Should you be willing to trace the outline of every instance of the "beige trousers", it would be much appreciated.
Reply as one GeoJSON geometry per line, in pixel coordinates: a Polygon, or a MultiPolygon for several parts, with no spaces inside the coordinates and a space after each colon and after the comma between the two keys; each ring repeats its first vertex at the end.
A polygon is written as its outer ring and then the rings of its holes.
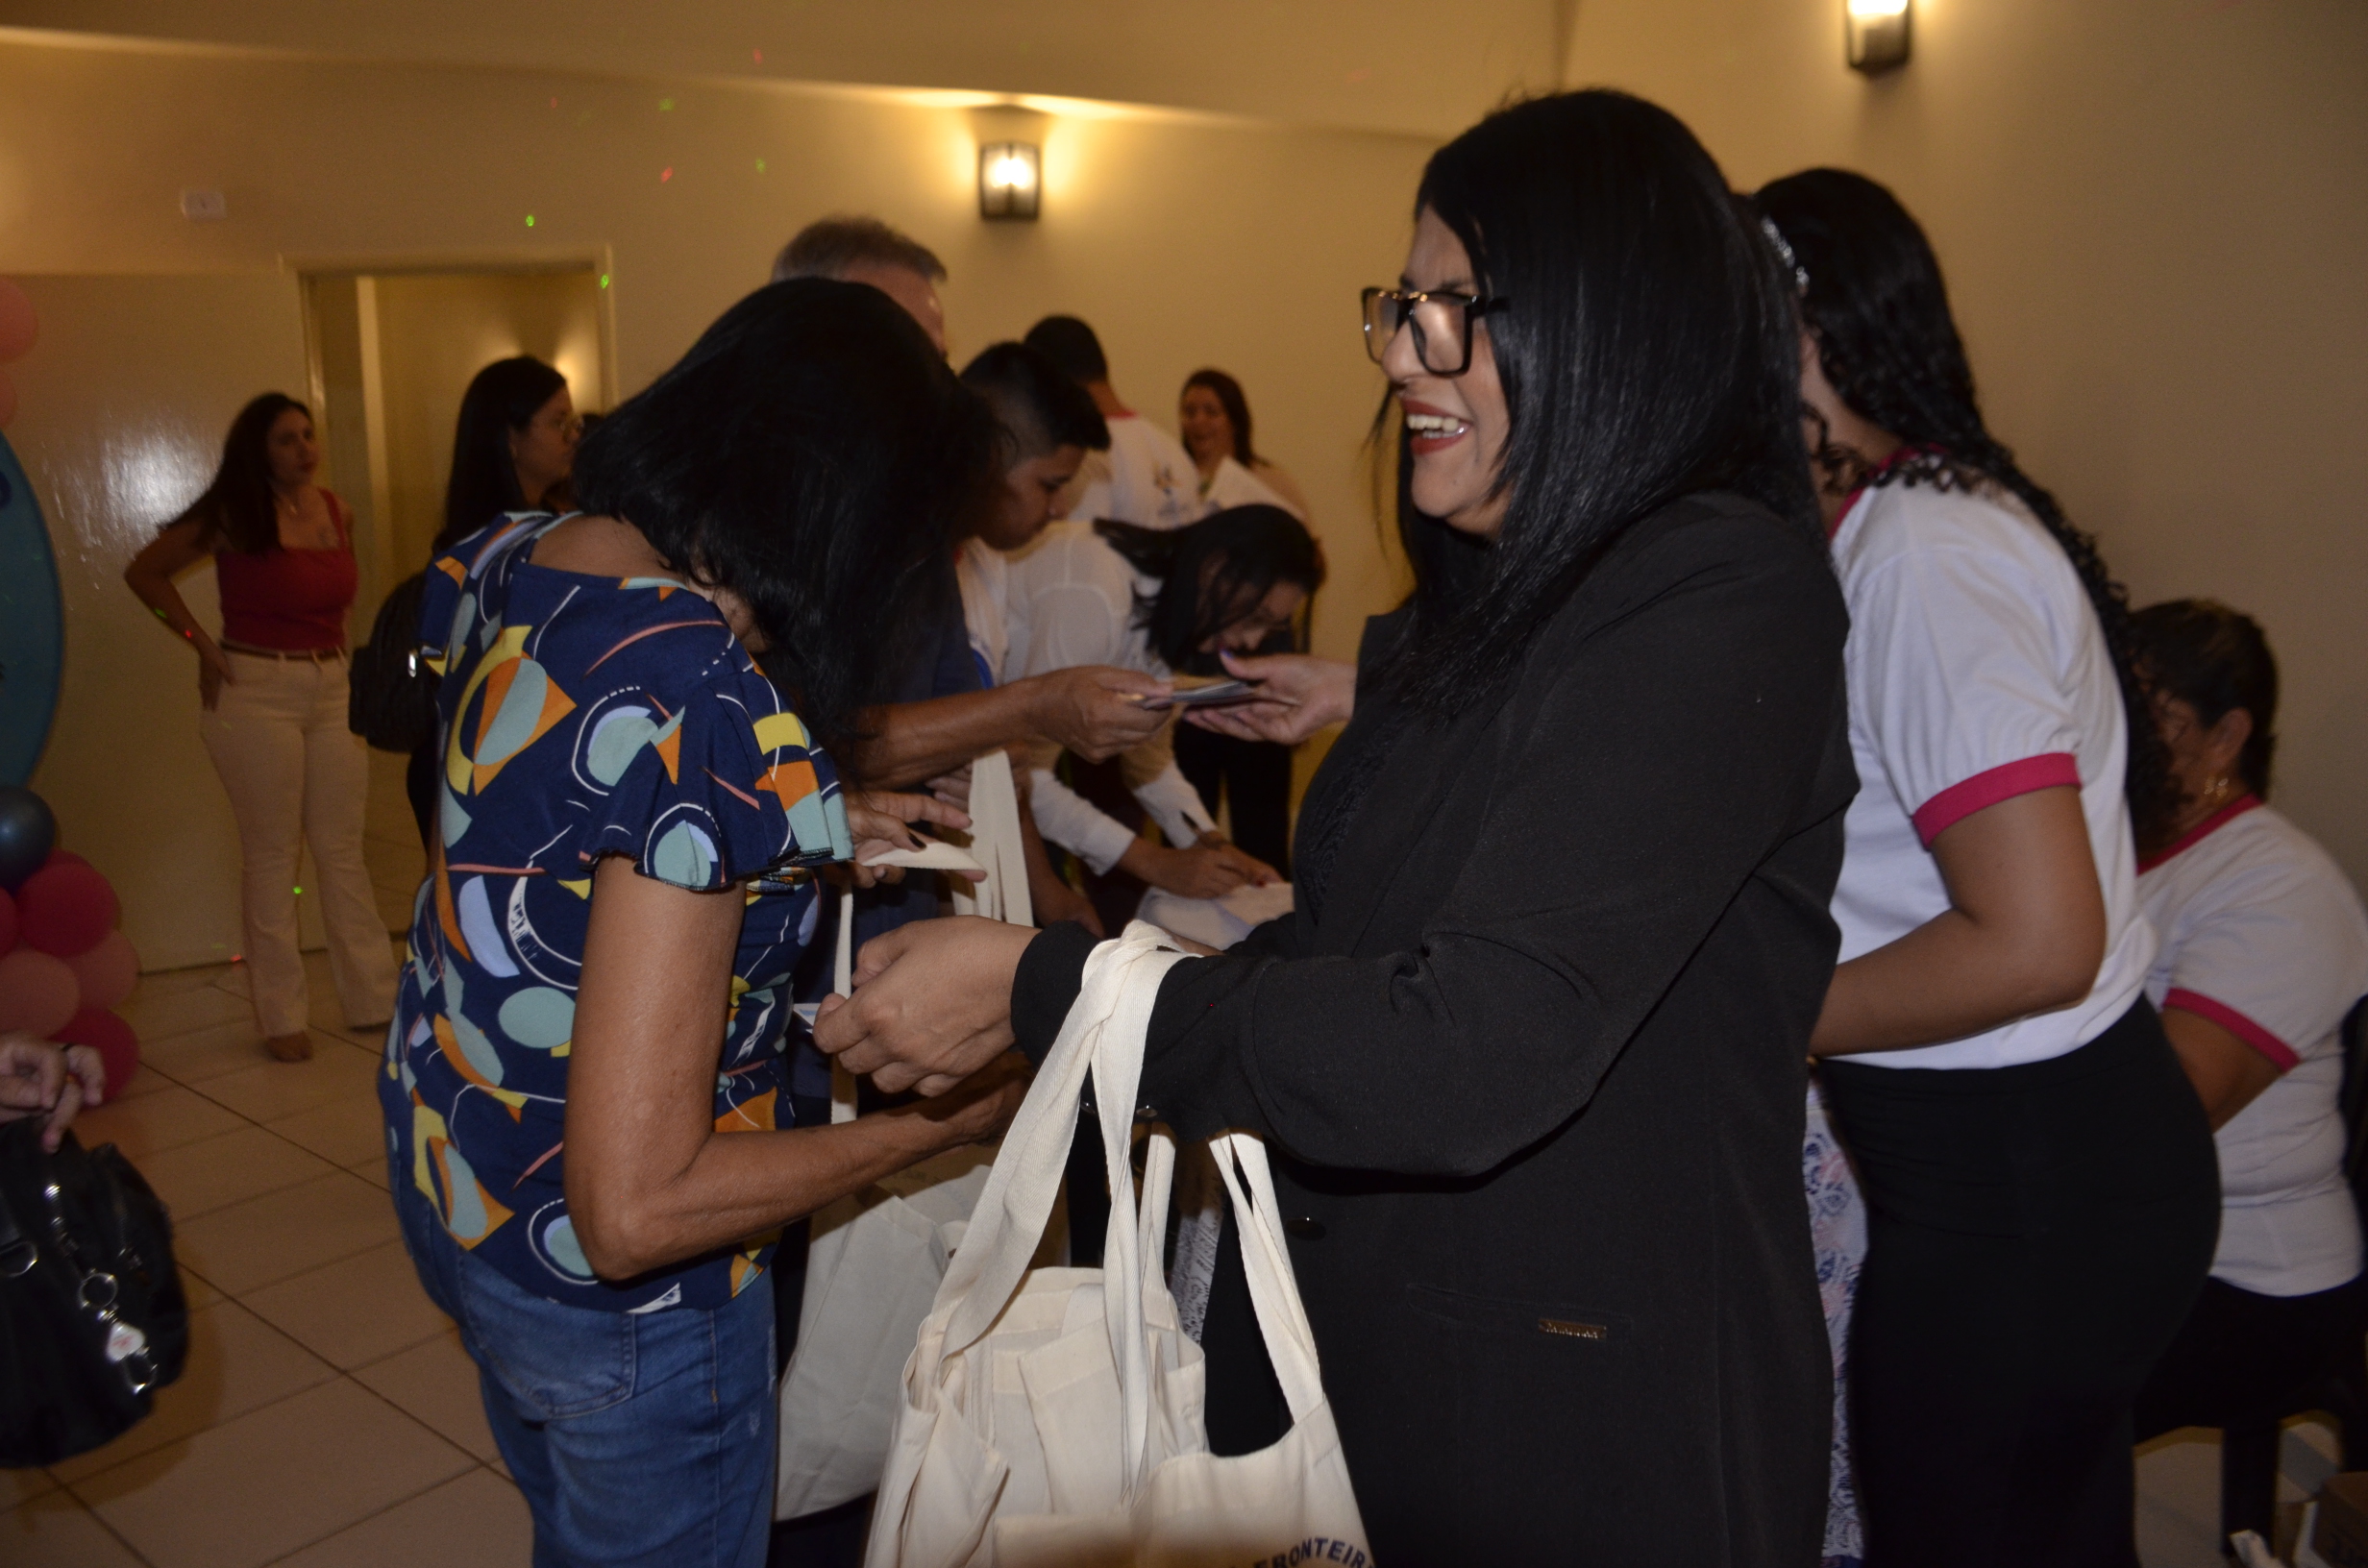
{"type": "Polygon", "coordinates": [[[332,972],[348,1026],[382,1024],[391,1015],[397,982],[388,935],[378,913],[362,848],[369,771],[363,742],[347,730],[348,674],[344,660],[279,659],[230,651],[234,679],[223,684],[216,708],[201,713],[200,733],[230,798],[241,842],[244,948],[257,1024],[267,1038],[305,1029],[309,1013],[305,970],[300,954],[297,882],[301,848],[309,845],[328,935],[332,972]]]}

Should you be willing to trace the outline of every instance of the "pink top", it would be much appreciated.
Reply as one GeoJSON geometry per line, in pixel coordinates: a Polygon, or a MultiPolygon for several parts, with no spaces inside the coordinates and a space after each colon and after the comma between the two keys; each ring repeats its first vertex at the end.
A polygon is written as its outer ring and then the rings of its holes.
{"type": "Polygon", "coordinates": [[[224,549],[215,554],[224,640],[275,650],[308,651],[342,649],[345,644],[345,618],[358,591],[358,567],[351,546],[348,513],[333,493],[323,491],[338,534],[338,545],[325,550],[275,548],[258,554],[224,549]]]}

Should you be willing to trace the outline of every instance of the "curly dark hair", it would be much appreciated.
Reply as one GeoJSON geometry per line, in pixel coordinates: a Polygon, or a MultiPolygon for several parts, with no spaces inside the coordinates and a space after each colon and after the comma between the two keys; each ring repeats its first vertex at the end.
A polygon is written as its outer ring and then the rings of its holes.
{"type": "MultiPolygon", "coordinates": [[[[2232,710],[2243,709],[2251,718],[2252,729],[2236,762],[2236,772],[2252,795],[2268,798],[2277,740],[2274,727],[2279,700],[2279,670],[2262,627],[2251,617],[2214,600],[2191,599],[2159,602],[2132,613],[2131,625],[2144,679],[2151,693],[2188,703],[2208,729],[2232,710]]],[[[2135,821],[2141,848],[2156,848],[2173,838],[2176,813],[2135,821]]]]}
{"type": "Polygon", "coordinates": [[[1781,234],[1807,279],[1800,308],[1828,380],[1848,407],[1915,450],[1876,473],[1827,442],[1814,455],[1844,483],[1964,488],[1994,483],[2019,500],[2058,542],[2072,564],[2094,608],[2119,682],[2128,719],[2128,763],[2124,784],[2134,821],[2155,821],[2176,813],[2179,794],[2142,680],[2126,589],[2109,573],[2093,537],[2072,525],[2054,496],[2029,477],[1983,421],[1969,361],[1952,315],[1941,269],[1923,231],[1890,190],[1860,174],[1816,167],[1761,187],[1752,201],[1781,234]]]}

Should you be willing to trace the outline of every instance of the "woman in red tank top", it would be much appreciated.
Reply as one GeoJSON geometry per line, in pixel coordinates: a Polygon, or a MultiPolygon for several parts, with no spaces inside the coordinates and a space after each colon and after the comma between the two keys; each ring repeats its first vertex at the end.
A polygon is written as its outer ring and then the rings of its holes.
{"type": "Polygon", "coordinates": [[[258,1026],[272,1056],[292,1061],[309,1057],[308,1002],[299,943],[297,867],[305,846],[312,853],[336,989],[348,1026],[376,1028],[390,1015],[395,975],[361,846],[368,779],[364,747],[347,729],[346,620],[358,585],[349,514],[334,495],[311,482],[320,457],[308,408],[284,394],[266,393],[240,410],[226,440],[222,464],[209,489],[134,559],[124,575],[135,595],[198,653],[202,735],[230,797],[241,843],[244,947],[258,1026]],[[210,557],[216,566],[223,627],[218,639],[195,622],[174,581],[210,557]]]}

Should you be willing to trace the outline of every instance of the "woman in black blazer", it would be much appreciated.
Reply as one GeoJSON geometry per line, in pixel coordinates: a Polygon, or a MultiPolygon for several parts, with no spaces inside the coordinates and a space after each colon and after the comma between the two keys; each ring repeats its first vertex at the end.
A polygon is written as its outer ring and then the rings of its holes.
{"type": "MultiPolygon", "coordinates": [[[[1818,1556],[1826,1490],[1829,1364],[1799,1175],[1806,1048],[1837,951],[1827,909],[1855,782],[1842,721],[1843,606],[1822,551],[1798,432],[1790,287],[1700,145],[1666,112],[1617,93],[1540,99],[1494,114],[1433,158],[1401,289],[1368,293],[1367,334],[1402,404],[1399,517],[1418,584],[1405,606],[1369,624],[1357,672],[1296,657],[1248,661],[1301,702],[1246,710],[1274,739],[1355,710],[1310,794],[1297,840],[1299,908],[1232,950],[1172,969],[1151,1027],[1144,1096],[1187,1139],[1249,1127],[1271,1147],[1296,1270],[1377,1561],[1423,1565],[1522,1551],[1542,1561],[1809,1565],[1818,1556]]],[[[819,1038],[884,1088],[944,1089],[1009,1042],[1044,1052],[1076,990],[1090,935],[941,919],[868,945],[853,999],[824,1016],[819,1038]]],[[[1285,1424],[1243,1298],[1227,1312],[1223,1262],[1208,1327],[1211,1438],[1221,1453],[1270,1441],[1285,1424]]]]}

